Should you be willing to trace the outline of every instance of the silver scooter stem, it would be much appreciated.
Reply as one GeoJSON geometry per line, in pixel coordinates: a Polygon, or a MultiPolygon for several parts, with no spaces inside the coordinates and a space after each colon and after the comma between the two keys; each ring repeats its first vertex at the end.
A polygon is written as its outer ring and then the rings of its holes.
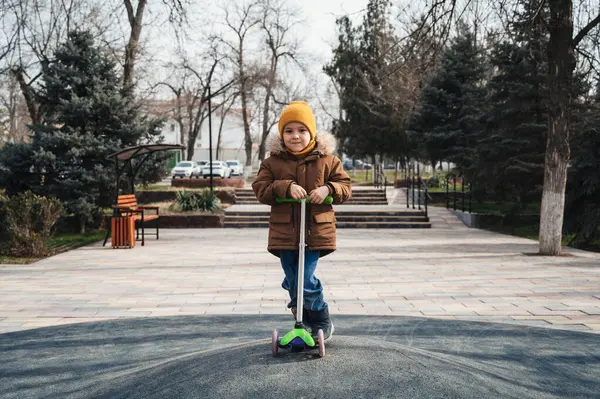
{"type": "Polygon", "coordinates": [[[301,209],[300,231],[299,244],[299,259],[298,263],[297,290],[297,322],[300,323],[303,321],[303,299],[304,277],[305,255],[305,246],[306,202],[305,198],[300,201],[301,209]]]}

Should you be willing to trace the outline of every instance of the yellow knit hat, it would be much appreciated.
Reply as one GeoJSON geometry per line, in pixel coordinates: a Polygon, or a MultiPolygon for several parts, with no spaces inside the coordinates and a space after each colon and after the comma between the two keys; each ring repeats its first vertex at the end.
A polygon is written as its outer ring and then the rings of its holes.
{"type": "Polygon", "coordinates": [[[292,101],[282,112],[279,121],[278,127],[280,136],[282,137],[285,126],[292,122],[302,123],[306,126],[311,136],[311,139],[314,140],[316,133],[316,126],[315,117],[309,105],[304,101],[292,101]]]}

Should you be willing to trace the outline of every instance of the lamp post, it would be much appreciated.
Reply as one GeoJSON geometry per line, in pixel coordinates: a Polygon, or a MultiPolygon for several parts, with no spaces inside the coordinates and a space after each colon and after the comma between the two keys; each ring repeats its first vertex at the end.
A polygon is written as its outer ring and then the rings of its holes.
{"type": "Polygon", "coordinates": [[[208,86],[208,107],[209,129],[209,159],[210,181],[210,187],[211,195],[213,192],[213,176],[212,153],[212,114],[212,109],[211,104],[212,100],[210,84],[208,86]]]}

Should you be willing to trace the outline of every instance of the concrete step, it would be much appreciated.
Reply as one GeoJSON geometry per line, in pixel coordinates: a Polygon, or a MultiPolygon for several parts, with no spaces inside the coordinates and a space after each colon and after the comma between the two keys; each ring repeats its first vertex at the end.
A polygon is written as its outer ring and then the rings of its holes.
{"type": "MultiPolygon", "coordinates": [[[[336,222],[336,228],[363,228],[367,229],[378,228],[388,228],[392,229],[405,228],[431,228],[431,222],[336,222]]],[[[229,228],[268,228],[270,223],[261,221],[240,223],[241,222],[232,222],[225,220],[224,223],[224,227],[229,228]]]]}
{"type": "MultiPolygon", "coordinates": [[[[352,194],[353,198],[355,196],[385,196],[385,192],[381,191],[368,192],[362,191],[353,191],[352,194]]],[[[236,196],[250,197],[254,197],[255,196],[254,192],[250,191],[245,191],[241,192],[239,189],[235,191],[236,196]]],[[[417,198],[417,196],[414,197],[417,198]]]]}
{"type": "MultiPolygon", "coordinates": [[[[375,195],[364,196],[360,195],[356,196],[353,195],[350,200],[350,201],[355,200],[386,200],[386,196],[382,195],[375,196],[375,195]]],[[[236,199],[239,200],[256,200],[256,197],[252,195],[253,196],[247,195],[240,195],[236,194],[236,199]]]]}
{"type": "MultiPolygon", "coordinates": [[[[390,222],[397,221],[420,222],[427,221],[427,217],[424,214],[416,215],[342,215],[338,213],[334,216],[338,222],[345,222],[362,221],[366,222],[370,221],[377,222],[390,222]]],[[[249,214],[235,215],[225,214],[225,220],[269,220],[270,215],[263,215],[265,214],[257,215],[249,214]]]]}
{"type": "MultiPolygon", "coordinates": [[[[335,225],[339,228],[431,228],[431,223],[429,219],[423,211],[413,210],[405,211],[338,211],[335,213],[337,221],[335,225]]],[[[228,212],[225,214],[224,227],[238,228],[247,227],[257,227],[265,228],[269,226],[270,211],[237,211],[235,212],[228,212]]]]}
{"type": "MultiPolygon", "coordinates": [[[[380,189],[375,189],[371,190],[353,190],[352,195],[354,196],[358,195],[359,196],[368,195],[366,196],[373,195],[377,196],[380,195],[385,195],[384,191],[380,189]]],[[[254,196],[254,193],[252,189],[245,189],[239,188],[235,190],[236,194],[236,195],[241,196],[247,195],[248,196],[254,196]]]]}
{"type": "MultiPolygon", "coordinates": [[[[336,218],[342,217],[355,216],[368,218],[369,217],[378,216],[393,217],[391,216],[404,217],[414,217],[425,216],[424,211],[415,210],[397,211],[356,211],[336,210],[335,213],[336,218]]],[[[226,217],[231,216],[261,216],[270,217],[270,211],[230,211],[225,213],[226,217]]]]}
{"type": "MultiPolygon", "coordinates": [[[[373,201],[369,200],[355,200],[353,201],[352,200],[345,202],[346,203],[335,205],[337,206],[350,205],[388,205],[388,202],[384,200],[373,201]]],[[[256,201],[244,200],[236,200],[235,204],[246,205],[254,205],[259,204],[259,202],[255,200],[256,201]]]]}

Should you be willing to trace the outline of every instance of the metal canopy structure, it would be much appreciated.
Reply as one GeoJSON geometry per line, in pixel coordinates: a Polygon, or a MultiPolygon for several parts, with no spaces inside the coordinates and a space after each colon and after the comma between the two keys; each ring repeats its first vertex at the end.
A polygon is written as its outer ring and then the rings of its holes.
{"type": "Polygon", "coordinates": [[[106,157],[108,159],[114,159],[115,163],[116,179],[116,191],[115,202],[119,194],[119,182],[122,174],[127,166],[130,171],[131,193],[135,194],[135,177],[141,166],[153,153],[162,151],[177,150],[182,150],[186,148],[185,146],[176,144],[145,144],[126,148],[111,154],[106,157]],[[142,156],[144,157],[141,160],[136,162],[135,168],[133,164],[133,159],[142,156]],[[123,166],[119,167],[119,161],[124,161],[123,166]]]}
{"type": "Polygon", "coordinates": [[[126,148],[117,152],[111,154],[107,156],[107,159],[115,158],[126,161],[138,156],[155,152],[160,151],[172,150],[177,149],[185,149],[185,146],[181,145],[173,144],[145,144],[126,148]]]}

